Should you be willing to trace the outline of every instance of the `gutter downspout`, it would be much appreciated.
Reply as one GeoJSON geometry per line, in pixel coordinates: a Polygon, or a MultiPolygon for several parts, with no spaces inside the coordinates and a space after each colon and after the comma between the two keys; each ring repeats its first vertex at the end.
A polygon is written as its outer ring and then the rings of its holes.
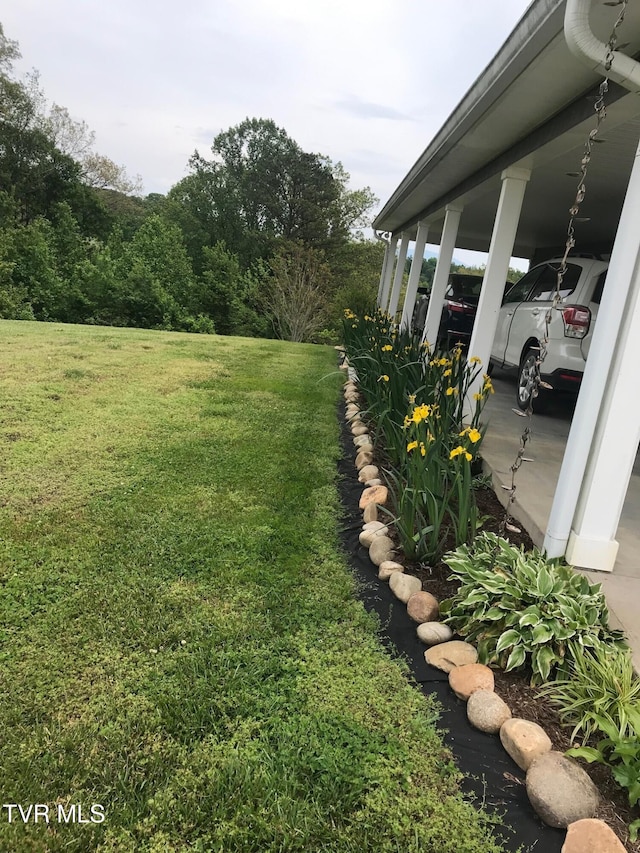
{"type": "MultiPolygon", "coordinates": [[[[572,422],[543,545],[547,557],[551,559],[565,555],[598,419],[599,403],[605,390],[627,293],[618,293],[618,300],[608,299],[602,306],[592,340],[582,388],[572,422]],[[571,443],[572,453],[567,452],[571,443]]],[[[589,25],[590,0],[568,0],[565,15],[565,37],[570,51],[597,72],[614,80],[634,93],[640,93],[640,64],[626,56],[615,51],[610,69],[604,67],[609,48],[594,36],[589,25]]],[[[638,191],[640,176],[640,148],[636,155],[616,238],[616,244],[609,268],[609,273],[614,281],[629,282],[633,274],[637,245],[637,221],[633,198],[638,191]]]]}
{"type": "Polygon", "coordinates": [[[589,22],[589,14],[592,0],[567,0],[564,23],[564,33],[567,44],[571,52],[584,63],[597,73],[607,76],[633,93],[640,93],[640,63],[617,51],[614,51],[611,66],[608,70],[605,66],[608,50],[608,46],[597,38],[592,32],[589,22]]]}

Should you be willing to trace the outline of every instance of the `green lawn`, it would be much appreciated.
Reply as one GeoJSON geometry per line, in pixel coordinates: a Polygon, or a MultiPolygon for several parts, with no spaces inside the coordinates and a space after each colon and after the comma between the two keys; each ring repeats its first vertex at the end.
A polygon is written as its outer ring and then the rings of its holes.
{"type": "Polygon", "coordinates": [[[354,597],[354,586],[338,546],[335,476],[338,440],[335,406],[339,385],[333,349],[280,342],[131,330],[0,321],[0,581],[0,710],[2,803],[48,804],[50,823],[0,812],[0,851],[284,851],[489,853],[496,850],[483,820],[457,793],[457,773],[434,728],[436,710],[406,679],[401,666],[387,657],[376,637],[376,626],[354,597]],[[103,823],[59,823],[57,805],[79,804],[86,821],[92,805],[104,806],[103,823]]]}

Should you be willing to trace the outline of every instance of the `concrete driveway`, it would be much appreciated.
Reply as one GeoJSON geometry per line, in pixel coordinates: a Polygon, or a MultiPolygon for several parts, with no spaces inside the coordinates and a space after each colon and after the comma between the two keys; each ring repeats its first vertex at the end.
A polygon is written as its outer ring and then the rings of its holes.
{"type": "MultiPolygon", "coordinates": [[[[525,455],[536,461],[523,463],[516,477],[516,500],[512,512],[538,546],[542,545],[574,408],[572,397],[553,394],[544,414],[534,414],[531,423],[532,434],[525,455]]],[[[636,668],[640,672],[640,461],[637,456],[617,535],[620,545],[614,573],[583,571],[591,582],[602,584],[612,616],[613,627],[623,627],[629,639],[636,668]]],[[[501,486],[511,484],[511,468],[520,445],[520,437],[528,421],[512,412],[515,404],[515,378],[496,369],[492,378],[496,393],[490,398],[483,417],[488,427],[481,451],[493,479],[494,489],[504,503],[508,494],[501,486]]]]}

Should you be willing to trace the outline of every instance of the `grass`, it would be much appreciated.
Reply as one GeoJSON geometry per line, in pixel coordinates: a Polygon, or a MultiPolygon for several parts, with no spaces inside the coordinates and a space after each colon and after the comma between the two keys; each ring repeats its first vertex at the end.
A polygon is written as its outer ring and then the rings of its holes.
{"type": "Polygon", "coordinates": [[[376,637],[376,626],[354,597],[353,583],[338,548],[335,467],[338,450],[335,404],[339,382],[331,349],[285,343],[157,332],[1,321],[0,326],[0,446],[2,450],[0,517],[0,664],[1,802],[49,805],[50,823],[0,813],[0,850],[23,851],[285,851],[490,853],[499,849],[489,836],[488,821],[459,796],[457,772],[434,727],[437,709],[407,682],[402,665],[386,656],[376,637]],[[56,805],[81,804],[85,821],[94,803],[105,807],[103,823],[59,823],[56,805]]]}

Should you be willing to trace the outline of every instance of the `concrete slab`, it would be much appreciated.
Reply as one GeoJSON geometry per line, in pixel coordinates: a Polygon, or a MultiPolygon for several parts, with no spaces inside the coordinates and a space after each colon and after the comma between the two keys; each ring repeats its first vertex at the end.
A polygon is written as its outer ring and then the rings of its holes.
{"type": "MultiPolygon", "coordinates": [[[[516,476],[515,500],[511,513],[525,528],[536,545],[542,545],[574,409],[573,398],[554,394],[545,414],[534,414],[530,423],[531,433],[525,455],[536,461],[523,463],[516,476]]],[[[629,639],[636,669],[640,670],[640,458],[636,460],[617,535],[620,546],[613,573],[585,571],[591,582],[602,583],[612,617],[613,626],[623,628],[629,639]]],[[[481,448],[486,466],[493,476],[494,489],[502,502],[506,503],[509,494],[502,487],[511,485],[511,467],[518,451],[523,430],[529,425],[528,420],[515,414],[515,380],[496,370],[492,380],[496,391],[487,404],[484,419],[488,429],[481,448]]]]}

